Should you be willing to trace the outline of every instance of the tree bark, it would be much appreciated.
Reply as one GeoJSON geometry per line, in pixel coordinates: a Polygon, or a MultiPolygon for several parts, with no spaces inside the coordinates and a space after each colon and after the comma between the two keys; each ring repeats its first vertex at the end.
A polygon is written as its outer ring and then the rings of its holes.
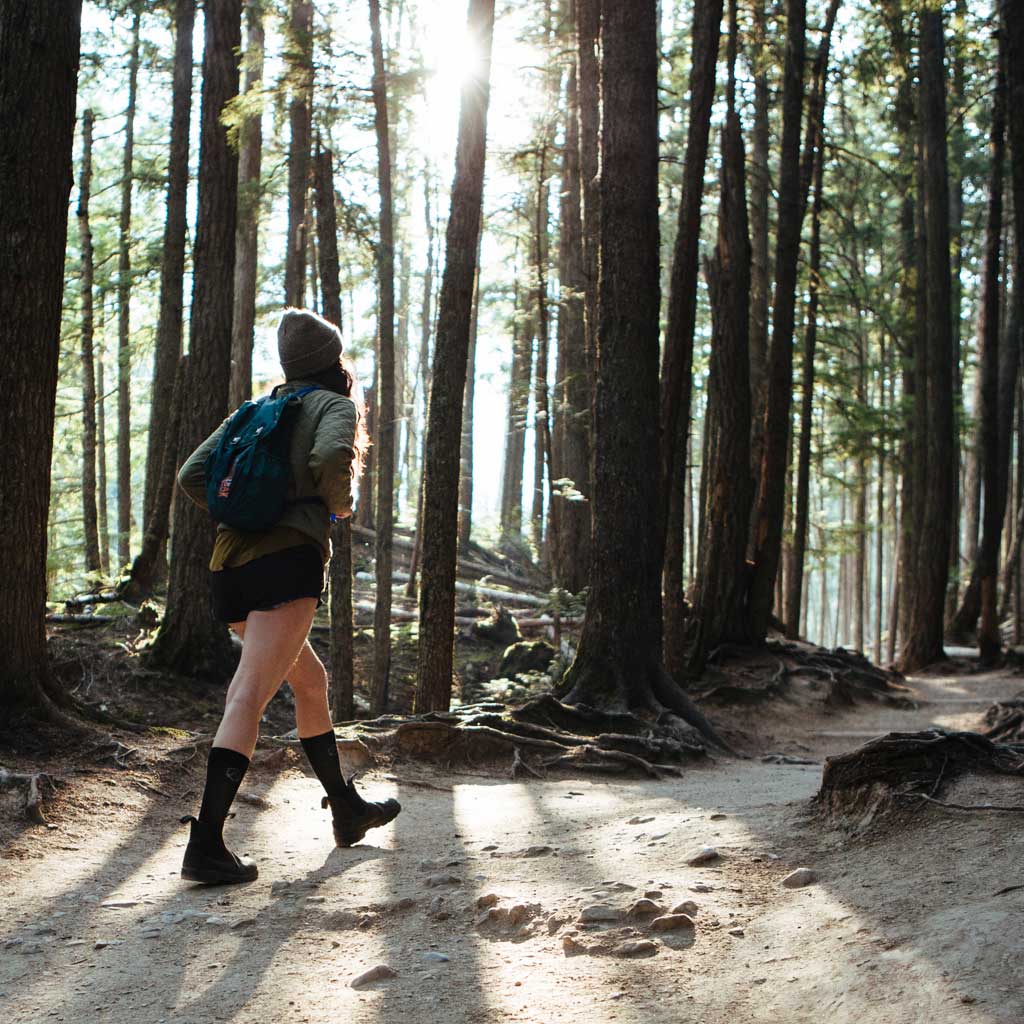
{"type": "MultiPolygon", "coordinates": [[[[351,517],[337,520],[332,529],[332,553],[329,570],[330,604],[330,656],[333,717],[335,721],[350,721],[355,717],[354,700],[354,675],[352,553],[351,517]]],[[[317,233],[319,241],[319,268],[322,316],[342,329],[340,270],[332,152],[321,148],[318,140],[314,171],[317,233]]]]}
{"type": "Polygon", "coordinates": [[[186,397],[185,387],[188,359],[187,355],[180,358],[166,417],[162,425],[163,444],[158,453],[162,461],[157,478],[157,490],[154,494],[152,512],[147,522],[139,553],[133,561],[128,579],[119,592],[119,597],[128,603],[140,604],[153,592],[159,574],[167,568],[161,565],[161,555],[168,533],[170,514],[175,482],[182,412],[186,397]]]}
{"type": "Polygon", "coordinates": [[[584,317],[585,269],[583,238],[579,135],[579,104],[576,67],[571,67],[568,73],[566,123],[562,173],[559,267],[561,300],[558,337],[561,378],[556,382],[557,400],[562,426],[559,476],[572,481],[571,490],[566,486],[556,489],[553,499],[559,506],[558,553],[554,562],[556,584],[571,593],[579,593],[589,581],[592,488],[590,469],[590,409],[593,390],[588,366],[584,317]]]}
{"type": "Polygon", "coordinates": [[[916,670],[943,657],[943,627],[946,590],[949,575],[948,552],[950,547],[953,453],[952,348],[949,203],[949,187],[947,158],[943,16],[941,10],[921,9],[919,13],[920,37],[920,105],[922,210],[924,289],[919,352],[915,354],[919,380],[923,385],[914,399],[919,404],[918,421],[924,429],[915,440],[916,473],[913,499],[917,505],[915,518],[913,591],[908,595],[906,641],[900,658],[903,671],[916,670]]]}
{"type": "MultiPolygon", "coordinates": [[[[226,104],[239,92],[238,54],[241,43],[241,0],[207,0],[200,127],[198,218],[195,237],[191,329],[186,387],[188,406],[183,412],[178,464],[211,433],[226,414],[229,385],[235,231],[237,211],[238,159],[229,142],[221,117],[226,104]]],[[[213,618],[208,597],[208,566],[214,534],[208,513],[194,505],[179,489],[175,499],[167,612],[150,651],[154,661],[181,673],[218,679],[231,670],[235,657],[224,626],[213,618]]]]}
{"type": "Polygon", "coordinates": [[[750,349],[752,404],[751,471],[755,477],[759,474],[762,454],[769,326],[770,283],[769,228],[769,205],[771,193],[770,154],[770,93],[768,72],[770,57],[767,47],[768,31],[765,0],[753,0],[753,25],[750,52],[754,84],[754,98],[750,182],[750,231],[752,251],[750,312],[750,349]]]}
{"type": "Polygon", "coordinates": [[[595,415],[592,579],[577,655],[562,684],[566,701],[601,708],[651,708],[659,704],[655,689],[671,687],[661,663],[661,545],[658,531],[636,525],[656,523],[659,512],[658,342],[660,293],[659,268],[657,79],[657,10],[655,0],[608,0],[603,11],[601,76],[602,98],[600,202],[600,258],[595,415]]]}
{"type": "Polygon", "coordinates": [[[82,394],[82,492],[85,566],[88,573],[98,573],[102,567],[99,544],[96,481],[96,393],[94,359],[94,312],[93,308],[94,254],[89,210],[91,194],[94,113],[88,108],[83,115],[83,137],[82,164],[77,215],[79,227],[81,255],[81,360],[82,394]]]}
{"type": "Polygon", "coordinates": [[[306,255],[307,230],[306,211],[311,143],[312,98],[314,77],[313,64],[313,4],[308,0],[291,0],[291,11],[285,57],[289,71],[291,94],[289,109],[290,138],[288,160],[288,227],[285,269],[285,305],[293,307],[303,307],[305,299],[306,255]]]}
{"type": "Polygon", "coordinates": [[[0,663],[0,706],[57,716],[46,694],[51,689],[44,622],[46,594],[47,529],[69,193],[73,179],[72,156],[80,33],[80,2],[73,0],[8,0],[0,6],[0,190],[0,321],[4,326],[5,344],[0,379],[4,400],[0,405],[0,521],[0,563],[5,579],[17,582],[0,592],[0,641],[5,655],[0,663]]]}
{"type": "Polygon", "coordinates": [[[800,434],[797,459],[796,502],[791,570],[788,576],[785,600],[784,617],[787,638],[796,640],[800,635],[800,605],[803,580],[809,515],[811,438],[813,426],[814,390],[814,363],[816,354],[818,309],[821,280],[821,216],[823,204],[823,175],[824,153],[823,140],[819,138],[814,177],[814,195],[812,208],[809,279],[802,373],[800,434]]]}
{"type": "Polygon", "coordinates": [[[262,195],[261,180],[262,145],[262,101],[258,95],[262,87],[265,41],[263,0],[246,0],[245,115],[239,130],[239,204],[235,254],[231,376],[228,407],[236,409],[252,396],[252,357],[256,307],[259,224],[262,195]]]}
{"type": "Polygon", "coordinates": [[[706,419],[707,457],[703,465],[705,505],[693,617],[695,625],[690,650],[690,668],[699,674],[710,651],[723,642],[746,643],[750,641],[746,560],[753,483],[750,475],[751,411],[749,331],[750,322],[751,249],[745,183],[745,156],[740,119],[735,107],[735,67],[737,40],[736,0],[730,0],[728,55],[729,80],[727,121],[723,130],[718,238],[715,254],[706,265],[713,321],[706,419]]]}
{"type": "Polygon", "coordinates": [[[479,250],[478,245],[477,270],[475,280],[469,347],[467,359],[467,372],[463,403],[463,416],[460,452],[459,517],[457,546],[459,557],[468,556],[471,537],[472,522],[474,453],[473,442],[476,366],[480,295],[479,250]]]}
{"type": "Polygon", "coordinates": [[[391,656],[392,550],[394,507],[395,445],[395,337],[394,244],[392,178],[387,83],[381,35],[379,0],[369,0],[373,62],[373,94],[378,158],[379,222],[380,239],[377,254],[379,316],[377,343],[376,493],[375,514],[376,541],[375,546],[376,595],[374,625],[374,666],[371,693],[371,707],[374,714],[381,715],[387,703],[391,656]]]}
{"type": "Polygon", "coordinates": [[[518,282],[516,288],[516,309],[514,314],[508,407],[508,414],[501,508],[501,530],[503,538],[518,541],[522,536],[522,501],[526,424],[529,408],[529,397],[532,377],[534,329],[531,317],[520,323],[518,282]]]}
{"type": "Polygon", "coordinates": [[[957,639],[969,636],[982,617],[977,639],[982,663],[990,665],[997,660],[1002,646],[997,622],[996,589],[999,554],[1008,490],[1012,444],[1013,403],[1017,380],[1019,345],[1000,346],[1001,322],[1000,268],[1003,227],[1003,188],[1005,155],[1006,87],[1004,46],[1001,33],[990,130],[990,179],[978,330],[980,354],[979,358],[978,455],[984,499],[981,542],[968,586],[948,632],[957,639]]]}
{"type": "Polygon", "coordinates": [[[694,14],[688,131],[684,163],[684,175],[673,258],[661,378],[660,417],[662,444],[660,502],[656,522],[660,532],[659,547],[664,547],[664,645],[666,666],[671,674],[680,679],[685,674],[687,661],[683,569],[685,526],[685,455],[690,424],[693,351],[698,279],[701,212],[723,6],[722,0],[702,0],[694,6],[694,14]]]}
{"type": "Polygon", "coordinates": [[[131,362],[130,330],[131,264],[131,238],[134,138],[140,42],[140,8],[135,3],[132,27],[132,40],[129,59],[128,100],[125,118],[125,140],[123,154],[118,254],[118,416],[117,471],[118,555],[119,569],[127,565],[130,559],[132,486],[131,481],[131,409],[130,386],[131,362]]]}
{"type": "Polygon", "coordinates": [[[594,385],[594,362],[596,351],[597,306],[600,203],[599,186],[600,69],[599,64],[601,13],[602,0],[575,0],[576,50],[579,107],[579,139],[584,270],[584,323],[586,335],[586,346],[592,389],[594,385]]]}
{"type": "MultiPolygon", "coordinates": [[[[97,469],[98,515],[101,566],[104,574],[110,576],[110,543],[108,506],[106,424],[105,399],[105,345],[103,341],[101,327],[99,348],[96,353],[97,421],[97,469]]],[[[103,295],[101,291],[100,309],[103,310],[103,295]]]]}
{"type": "Polygon", "coordinates": [[[801,119],[803,106],[806,0],[786,0],[786,53],[782,107],[783,121],[778,198],[778,221],[775,262],[775,285],[771,344],[769,353],[764,440],[753,541],[755,555],[750,604],[754,638],[765,637],[772,609],[774,585],[781,551],[792,384],[792,359],[795,301],[802,215],[800,154],[801,119]]]}
{"type": "Polygon", "coordinates": [[[531,509],[531,539],[539,562],[547,564],[547,554],[544,543],[545,471],[550,461],[551,437],[548,378],[549,356],[548,269],[548,222],[549,188],[547,173],[547,152],[549,139],[544,138],[538,156],[536,191],[534,201],[532,232],[532,244],[536,341],[537,352],[534,364],[534,475],[531,509]]]}
{"type": "Polygon", "coordinates": [[[170,508],[156,508],[156,494],[165,494],[168,502],[172,499],[177,439],[169,435],[166,426],[172,414],[171,402],[183,346],[184,277],[187,227],[187,206],[193,67],[193,35],[196,0],[177,0],[174,13],[175,41],[172,92],[172,105],[165,220],[161,268],[160,302],[154,353],[144,492],[143,549],[156,538],[157,551],[141,550],[133,566],[131,584],[137,591],[141,584],[135,573],[135,565],[152,566],[149,587],[166,574],[165,547],[170,508]],[[153,531],[151,521],[156,517],[164,523],[163,531],[153,531]],[[160,477],[161,472],[170,472],[170,485],[160,477]]]}
{"type": "Polygon", "coordinates": [[[468,32],[479,48],[479,66],[463,85],[456,158],[435,348],[427,432],[422,539],[422,555],[417,682],[415,706],[418,713],[449,708],[452,682],[457,521],[462,405],[466,376],[473,291],[482,208],[487,120],[490,90],[490,60],[494,23],[494,0],[469,0],[468,32]]]}

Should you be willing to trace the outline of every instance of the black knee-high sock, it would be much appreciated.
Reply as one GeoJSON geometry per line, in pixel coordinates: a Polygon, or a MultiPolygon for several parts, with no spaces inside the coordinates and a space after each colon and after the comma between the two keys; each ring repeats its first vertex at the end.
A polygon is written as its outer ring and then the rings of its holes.
{"type": "Polygon", "coordinates": [[[324,788],[335,810],[345,807],[358,811],[354,788],[347,785],[342,773],[338,754],[335,734],[333,730],[317,736],[300,739],[301,744],[314,771],[324,788]]]}
{"type": "Polygon", "coordinates": [[[224,822],[250,762],[242,753],[226,748],[212,747],[208,758],[207,775],[201,808],[197,819],[210,827],[216,837],[221,835],[224,822]]]}

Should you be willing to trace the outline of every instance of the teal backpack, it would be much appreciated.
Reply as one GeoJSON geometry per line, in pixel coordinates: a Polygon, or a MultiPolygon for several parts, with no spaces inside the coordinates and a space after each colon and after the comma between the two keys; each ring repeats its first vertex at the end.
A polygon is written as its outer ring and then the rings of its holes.
{"type": "MultiPolygon", "coordinates": [[[[207,503],[214,520],[242,531],[260,532],[268,530],[279,521],[285,510],[292,478],[290,463],[290,443],[294,418],[303,397],[319,388],[312,386],[278,397],[275,392],[256,401],[245,402],[231,417],[217,446],[204,463],[207,503]]],[[[320,502],[318,498],[298,500],[320,502]]]]}

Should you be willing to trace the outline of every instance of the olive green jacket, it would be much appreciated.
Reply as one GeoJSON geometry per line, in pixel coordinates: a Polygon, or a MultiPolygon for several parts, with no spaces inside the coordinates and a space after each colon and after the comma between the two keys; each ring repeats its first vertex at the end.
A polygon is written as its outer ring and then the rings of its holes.
{"type": "MultiPolygon", "coordinates": [[[[353,400],[321,388],[300,398],[300,408],[292,427],[291,446],[292,483],[288,495],[289,504],[277,525],[291,527],[308,536],[326,552],[330,551],[330,513],[342,518],[350,516],[352,511],[351,470],[358,412],[353,400]],[[318,497],[322,503],[303,500],[318,497]]],[[[204,463],[217,446],[230,418],[229,416],[189,457],[178,473],[178,484],[197,505],[207,508],[204,463]]],[[[286,394],[311,385],[301,381],[290,381],[278,389],[278,394],[286,394]]],[[[229,529],[223,523],[218,530],[229,529]]]]}

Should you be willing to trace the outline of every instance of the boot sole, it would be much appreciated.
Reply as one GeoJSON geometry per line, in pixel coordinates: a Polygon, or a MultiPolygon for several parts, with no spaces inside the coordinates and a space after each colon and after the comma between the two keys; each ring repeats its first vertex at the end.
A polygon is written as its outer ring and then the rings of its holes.
{"type": "Polygon", "coordinates": [[[258,870],[254,869],[251,874],[241,875],[213,869],[193,869],[182,867],[180,876],[183,880],[206,884],[237,884],[246,883],[256,880],[258,876],[258,870]]]}

